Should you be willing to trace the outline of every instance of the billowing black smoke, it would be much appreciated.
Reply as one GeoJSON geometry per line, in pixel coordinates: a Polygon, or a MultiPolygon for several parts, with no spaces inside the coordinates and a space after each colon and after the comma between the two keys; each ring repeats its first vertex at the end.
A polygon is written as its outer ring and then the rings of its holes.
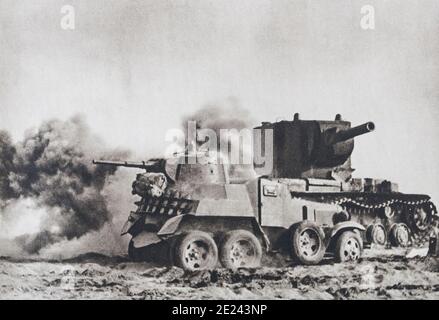
{"type": "MultiPolygon", "coordinates": [[[[15,148],[12,144],[10,137],[8,133],[4,131],[0,131],[0,199],[7,199],[15,197],[15,191],[11,188],[8,176],[13,170],[14,166],[13,163],[16,152],[15,148]]],[[[4,202],[0,201],[0,209],[4,204],[4,202]]]]}
{"type": "MultiPolygon", "coordinates": [[[[79,116],[66,121],[53,120],[43,123],[39,129],[28,132],[23,141],[13,144],[7,132],[0,132],[0,207],[23,198],[33,198],[38,205],[47,209],[49,213],[43,222],[40,233],[22,236],[16,240],[28,253],[35,253],[45,246],[63,240],[82,236],[88,232],[100,229],[111,217],[102,192],[106,181],[109,176],[114,174],[116,169],[106,166],[93,166],[92,158],[120,159],[127,157],[127,152],[118,150],[108,151],[103,148],[100,140],[91,134],[87,126],[79,116]]],[[[15,213],[20,216],[20,211],[15,213]]]]}

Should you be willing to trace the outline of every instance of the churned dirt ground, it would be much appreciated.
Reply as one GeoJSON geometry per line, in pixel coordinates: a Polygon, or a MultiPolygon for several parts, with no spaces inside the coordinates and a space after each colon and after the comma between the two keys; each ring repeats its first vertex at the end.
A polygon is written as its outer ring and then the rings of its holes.
{"type": "Polygon", "coordinates": [[[427,257],[406,258],[406,250],[373,249],[365,252],[365,257],[357,263],[339,264],[328,262],[318,266],[276,266],[279,260],[275,257],[268,257],[267,262],[273,266],[252,270],[245,269],[236,271],[221,269],[193,274],[189,274],[176,267],[162,267],[144,263],[131,263],[124,257],[109,257],[93,253],[82,255],[72,259],[59,261],[0,258],[0,299],[7,299],[422,299],[439,299],[439,258],[427,257]]]}

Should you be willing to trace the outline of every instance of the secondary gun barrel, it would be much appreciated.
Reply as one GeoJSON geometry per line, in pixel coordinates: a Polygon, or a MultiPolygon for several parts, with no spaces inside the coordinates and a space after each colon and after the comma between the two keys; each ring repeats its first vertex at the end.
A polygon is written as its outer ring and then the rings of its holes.
{"type": "Polygon", "coordinates": [[[134,168],[139,168],[149,170],[147,169],[158,168],[156,167],[161,165],[159,160],[153,160],[136,162],[126,161],[117,161],[97,160],[93,160],[93,164],[100,165],[105,165],[118,166],[134,168]]]}
{"type": "Polygon", "coordinates": [[[363,124],[346,130],[342,130],[336,133],[335,134],[333,142],[334,143],[342,142],[350,139],[363,134],[373,131],[375,128],[375,124],[372,122],[367,122],[363,124]]]}

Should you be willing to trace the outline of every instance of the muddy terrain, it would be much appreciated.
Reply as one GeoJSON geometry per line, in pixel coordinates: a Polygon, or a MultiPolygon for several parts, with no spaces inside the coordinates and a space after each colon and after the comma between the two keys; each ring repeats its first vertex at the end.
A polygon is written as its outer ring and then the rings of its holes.
{"type": "MultiPolygon", "coordinates": [[[[176,267],[166,267],[142,263],[129,262],[126,257],[112,257],[91,253],[71,259],[59,261],[28,259],[15,259],[4,257],[0,259],[0,299],[7,299],[439,299],[439,259],[430,257],[417,257],[407,258],[405,250],[369,250],[360,262],[348,264],[336,264],[328,262],[318,266],[287,266],[277,267],[278,257],[268,257],[267,262],[273,266],[253,270],[245,269],[234,271],[223,269],[190,274],[176,267]]],[[[281,263],[289,265],[289,261],[281,263]]]]}

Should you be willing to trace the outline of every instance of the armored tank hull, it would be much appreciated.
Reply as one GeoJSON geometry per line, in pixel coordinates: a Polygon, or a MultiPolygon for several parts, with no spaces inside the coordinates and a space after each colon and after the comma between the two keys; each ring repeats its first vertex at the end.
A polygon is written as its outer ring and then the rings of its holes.
{"type": "Polygon", "coordinates": [[[130,162],[96,161],[95,164],[141,168],[146,169],[146,173],[138,175],[132,186],[132,193],[140,196],[136,210],[131,212],[121,234],[130,234],[129,256],[135,260],[163,260],[192,271],[214,268],[220,265],[227,268],[256,267],[260,265],[264,251],[273,251],[288,255],[294,261],[304,264],[318,264],[325,258],[333,258],[340,262],[358,260],[364,248],[373,244],[405,247],[427,243],[429,234],[438,224],[438,214],[435,206],[428,195],[408,194],[400,193],[396,184],[386,180],[353,178],[350,158],[354,148],[354,137],[368,133],[375,129],[374,123],[370,122],[351,128],[350,122],[343,121],[338,114],[334,121],[302,121],[296,113],[294,120],[271,123],[264,122],[256,131],[262,139],[254,138],[255,150],[263,150],[272,160],[272,166],[265,166],[255,161],[246,179],[232,179],[229,174],[229,168],[221,161],[186,152],[173,162],[165,159],[152,159],[145,162],[130,162]],[[266,140],[272,136],[272,154],[268,154],[266,140]]]}
{"type": "Polygon", "coordinates": [[[413,245],[422,245],[426,243],[431,233],[438,224],[438,214],[435,206],[428,195],[416,194],[406,194],[399,192],[397,184],[384,179],[358,178],[352,178],[351,155],[354,149],[354,137],[374,131],[376,126],[371,122],[352,128],[350,122],[342,121],[340,114],[332,121],[300,120],[297,113],[292,121],[284,121],[273,123],[263,123],[258,129],[263,130],[270,130],[274,133],[273,150],[274,167],[267,172],[255,166],[257,172],[280,178],[289,178],[302,179],[306,182],[304,189],[292,191],[294,198],[337,204],[341,206],[353,221],[357,221],[365,227],[367,239],[370,243],[405,247],[413,245]]]}
{"type": "Polygon", "coordinates": [[[135,193],[141,195],[141,200],[136,203],[138,209],[132,212],[121,233],[129,233],[132,237],[129,248],[129,256],[134,260],[141,261],[145,260],[171,263],[189,270],[196,270],[221,266],[229,268],[248,267],[258,267],[265,251],[277,252],[301,264],[318,264],[324,259],[334,259],[340,262],[359,259],[366,241],[364,227],[344,215],[340,205],[315,199],[295,198],[291,192],[295,185],[303,185],[303,181],[292,179],[271,179],[264,176],[244,182],[236,183],[227,182],[202,184],[198,181],[183,187],[191,189],[191,194],[177,190],[183,186],[177,183],[166,190],[159,196],[143,192],[139,194],[136,187],[139,182],[133,184],[135,193]],[[200,256],[211,256],[216,263],[198,260],[200,256]],[[306,216],[302,213],[305,207],[310,214],[306,216]],[[346,249],[348,241],[352,247],[346,249]],[[191,242],[192,237],[197,240],[191,242]]]}
{"type": "Polygon", "coordinates": [[[134,163],[128,162],[95,162],[101,164],[133,167],[144,167],[149,172],[138,175],[132,185],[132,192],[140,197],[122,230],[122,234],[130,234],[131,238],[128,253],[133,260],[162,262],[175,265],[191,271],[210,269],[221,266],[226,268],[255,267],[260,266],[265,252],[276,252],[299,264],[318,264],[324,259],[333,259],[339,262],[358,260],[362,254],[365,237],[365,228],[345,215],[340,205],[311,200],[295,199],[291,192],[295,190],[302,190],[304,186],[304,179],[280,179],[269,177],[255,177],[245,180],[234,180],[230,178],[226,165],[208,159],[198,162],[189,161],[178,161],[177,170],[173,170],[163,162],[134,163]],[[304,211],[311,213],[304,216],[304,211]]]}

